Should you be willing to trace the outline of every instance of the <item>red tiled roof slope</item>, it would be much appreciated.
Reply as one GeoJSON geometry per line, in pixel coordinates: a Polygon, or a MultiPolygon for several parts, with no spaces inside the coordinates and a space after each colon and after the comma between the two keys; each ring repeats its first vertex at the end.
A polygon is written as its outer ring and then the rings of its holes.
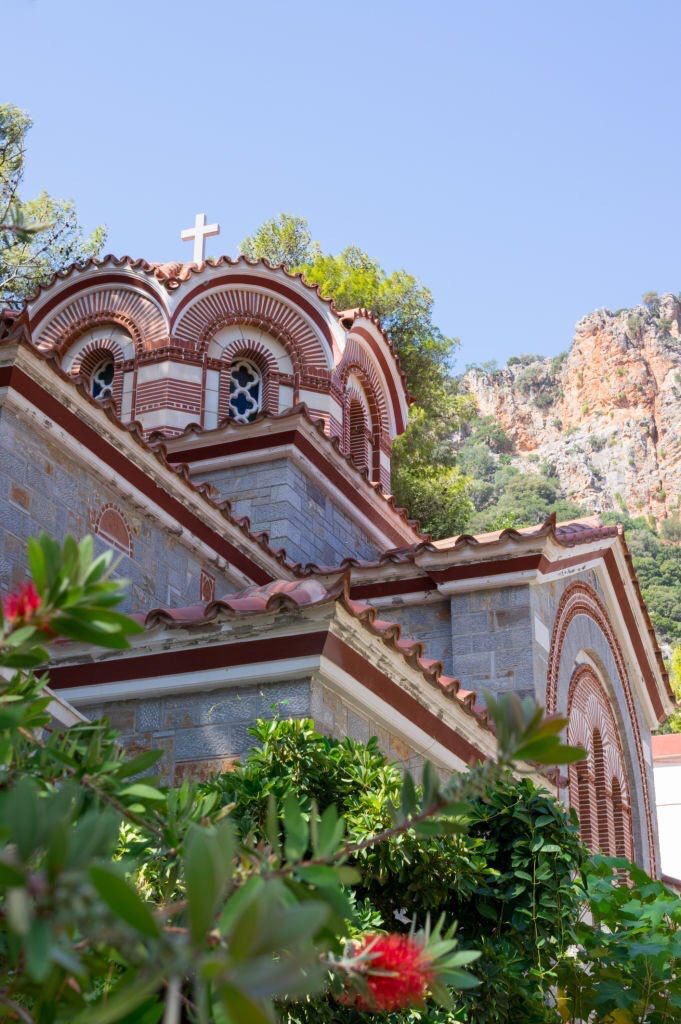
{"type": "Polygon", "coordinates": [[[434,659],[424,657],[424,643],[404,637],[399,624],[381,619],[373,606],[352,600],[349,595],[349,577],[347,573],[328,586],[313,578],[308,578],[292,581],[277,581],[261,586],[254,586],[211,602],[182,608],[157,608],[150,611],[142,621],[149,628],[159,624],[172,628],[189,628],[218,621],[223,617],[258,615],[290,608],[294,609],[338,602],[344,609],[389,647],[399,653],[409,665],[419,671],[427,681],[450,699],[454,699],[486,728],[491,728],[487,713],[477,702],[476,693],[462,688],[459,680],[444,673],[442,663],[434,659]]]}

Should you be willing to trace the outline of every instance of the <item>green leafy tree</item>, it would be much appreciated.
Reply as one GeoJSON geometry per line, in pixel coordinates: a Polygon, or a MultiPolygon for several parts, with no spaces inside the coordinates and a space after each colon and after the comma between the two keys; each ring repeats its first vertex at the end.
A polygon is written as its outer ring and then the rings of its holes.
{"type": "Polygon", "coordinates": [[[36,198],[24,201],[20,195],[25,163],[26,137],[32,123],[25,113],[10,104],[0,104],[0,307],[17,305],[60,270],[78,262],[98,255],[105,240],[105,230],[99,226],[89,236],[85,236],[78,222],[72,201],[54,199],[43,191],[36,198]]]}
{"type": "Polygon", "coordinates": [[[290,271],[306,266],[313,261],[319,250],[317,243],[313,242],[307,221],[303,218],[283,214],[276,218],[270,219],[263,224],[254,235],[249,237],[242,242],[240,248],[241,253],[252,260],[265,260],[273,266],[283,266],[290,271]]]}
{"type": "Polygon", "coordinates": [[[393,491],[397,499],[437,537],[459,532],[473,509],[467,498],[468,483],[455,468],[455,455],[451,441],[454,434],[473,414],[475,407],[470,397],[461,393],[451,371],[458,341],[444,335],[433,320],[433,294],[417,278],[401,269],[388,274],[376,260],[356,246],[349,247],[336,255],[326,254],[312,240],[306,220],[284,214],[266,222],[242,243],[240,251],[252,258],[262,258],[301,273],[341,310],[362,307],[372,310],[393,342],[417,404],[410,412],[410,426],[395,446],[393,466],[393,491]]]}
{"type": "Polygon", "coordinates": [[[681,1019],[681,900],[661,883],[625,860],[597,856],[592,861],[585,879],[585,894],[592,918],[592,922],[580,921],[575,930],[576,943],[568,949],[559,964],[559,1003],[562,1019],[573,1024],[594,1020],[608,1024],[671,1024],[681,1019]],[[630,884],[622,884],[622,874],[630,884]]]}

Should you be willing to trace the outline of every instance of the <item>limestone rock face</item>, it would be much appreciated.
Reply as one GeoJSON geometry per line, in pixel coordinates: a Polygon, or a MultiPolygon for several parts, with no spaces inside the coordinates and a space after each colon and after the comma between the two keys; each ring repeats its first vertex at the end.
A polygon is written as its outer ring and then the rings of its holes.
{"type": "Polygon", "coordinates": [[[668,293],[634,309],[613,312],[599,309],[580,320],[569,353],[555,358],[520,357],[501,371],[470,370],[464,377],[465,386],[476,398],[481,414],[495,417],[514,442],[520,467],[530,469],[537,463],[552,463],[566,494],[592,511],[605,511],[625,504],[631,515],[647,514],[660,521],[678,509],[681,492],[681,301],[668,293]]]}

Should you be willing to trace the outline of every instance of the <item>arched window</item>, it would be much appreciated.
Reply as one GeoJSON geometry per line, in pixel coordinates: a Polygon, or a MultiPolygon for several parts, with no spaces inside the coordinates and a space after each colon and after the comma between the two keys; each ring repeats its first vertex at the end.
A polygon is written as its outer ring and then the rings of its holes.
{"type": "Polygon", "coordinates": [[[111,356],[107,356],[101,360],[92,372],[89,380],[90,388],[90,392],[93,398],[100,401],[113,398],[113,388],[115,373],[114,361],[111,356]]]}
{"type": "Polygon", "coordinates": [[[235,422],[245,424],[253,421],[262,407],[263,381],[261,372],[253,363],[245,359],[235,358],[231,365],[230,374],[229,399],[229,415],[235,422]]]}
{"type": "Polygon", "coordinates": [[[629,793],[622,742],[606,690],[590,666],[582,665],[577,668],[569,687],[567,742],[583,747],[588,754],[584,760],[573,765],[568,769],[570,805],[576,809],[580,822],[580,833],[587,846],[608,855],[633,857],[633,835],[629,793]]]}
{"type": "Polygon", "coordinates": [[[367,469],[368,465],[367,429],[365,415],[362,405],[358,399],[352,399],[349,408],[349,444],[350,456],[357,467],[361,470],[367,469]]]}

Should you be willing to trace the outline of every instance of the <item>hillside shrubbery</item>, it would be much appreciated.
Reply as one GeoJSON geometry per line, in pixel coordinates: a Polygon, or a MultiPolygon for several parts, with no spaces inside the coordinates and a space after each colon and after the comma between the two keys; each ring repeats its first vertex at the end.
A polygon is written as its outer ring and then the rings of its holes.
{"type": "Polygon", "coordinates": [[[512,464],[510,457],[514,444],[492,417],[472,417],[462,431],[462,438],[456,446],[458,467],[470,478],[469,491],[474,508],[467,525],[467,531],[477,533],[507,528],[541,524],[552,512],[560,519],[584,515],[583,509],[565,497],[556,477],[548,466],[538,466],[536,471],[522,471],[512,464]]]}

